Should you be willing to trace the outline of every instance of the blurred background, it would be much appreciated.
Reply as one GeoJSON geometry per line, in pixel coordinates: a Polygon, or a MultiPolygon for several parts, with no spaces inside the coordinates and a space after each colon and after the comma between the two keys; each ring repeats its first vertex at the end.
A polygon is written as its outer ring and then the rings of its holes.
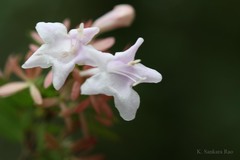
{"type": "MultiPolygon", "coordinates": [[[[240,159],[240,153],[240,49],[239,41],[240,37],[240,1],[228,0],[153,0],[149,1],[143,0],[120,1],[100,0],[43,0],[39,1],[27,0],[0,0],[0,66],[3,67],[9,54],[14,53],[26,54],[30,40],[29,32],[35,28],[36,23],[41,21],[50,22],[61,22],[66,18],[71,18],[72,28],[84,20],[95,19],[113,8],[114,5],[124,3],[132,4],[136,10],[136,19],[131,27],[115,30],[106,34],[115,36],[117,41],[112,51],[120,51],[129,43],[134,43],[138,37],[142,37],[146,40],[139,50],[137,56],[146,65],[159,71],[163,76],[163,81],[158,84],[142,84],[135,87],[141,97],[141,105],[134,121],[126,122],[120,119],[120,123],[115,125],[113,129],[120,136],[121,140],[116,142],[100,139],[96,149],[100,152],[105,154],[109,160],[136,159],[140,160],[153,159],[215,159],[219,157],[223,159],[240,159]],[[198,155],[197,150],[221,150],[226,149],[234,152],[229,155],[198,155]]],[[[9,160],[17,159],[20,150],[20,146],[2,137],[0,132],[0,159],[9,160]]]]}

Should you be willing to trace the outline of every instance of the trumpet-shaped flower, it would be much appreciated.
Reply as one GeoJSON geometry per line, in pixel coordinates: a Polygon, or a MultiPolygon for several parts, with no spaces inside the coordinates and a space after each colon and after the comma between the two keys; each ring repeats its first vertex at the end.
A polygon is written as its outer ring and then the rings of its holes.
{"type": "MultiPolygon", "coordinates": [[[[129,121],[135,118],[136,111],[139,107],[140,103],[140,98],[137,92],[132,89],[132,87],[140,83],[157,83],[161,81],[162,77],[160,73],[153,69],[151,69],[141,64],[139,60],[134,60],[135,55],[138,49],[143,42],[143,38],[139,38],[135,44],[127,50],[123,52],[117,52],[114,56],[110,54],[103,54],[108,55],[103,58],[95,57],[98,61],[98,68],[89,69],[89,70],[81,72],[81,75],[94,75],[85,81],[86,82],[81,86],[81,90],[82,94],[88,95],[101,94],[105,94],[109,96],[114,96],[114,100],[116,108],[118,109],[122,118],[129,121]]],[[[100,56],[100,54],[95,54],[94,56],[100,56]]]]}
{"type": "Polygon", "coordinates": [[[47,68],[52,66],[53,76],[53,84],[54,88],[58,90],[61,88],[69,74],[74,68],[76,64],[83,64],[85,60],[84,59],[84,54],[89,54],[87,53],[96,51],[91,47],[87,45],[92,39],[99,31],[98,27],[84,28],[82,23],[79,28],[70,30],[67,34],[67,27],[60,23],[49,23],[39,22],[36,26],[37,31],[44,43],[22,66],[24,68],[31,68],[36,67],[47,68]]]}

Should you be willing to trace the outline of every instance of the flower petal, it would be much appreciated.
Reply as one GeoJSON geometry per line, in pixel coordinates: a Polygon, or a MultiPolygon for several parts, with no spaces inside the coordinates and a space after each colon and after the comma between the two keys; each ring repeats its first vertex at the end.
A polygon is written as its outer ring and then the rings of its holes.
{"type": "Polygon", "coordinates": [[[42,97],[39,90],[37,88],[34,84],[31,84],[30,87],[30,92],[31,96],[36,104],[41,105],[43,101],[42,98],[42,97]]]}
{"type": "Polygon", "coordinates": [[[29,85],[28,83],[24,82],[11,82],[13,83],[9,83],[4,85],[0,87],[0,96],[4,97],[9,96],[28,87],[29,85]]]}
{"type": "Polygon", "coordinates": [[[37,32],[33,31],[30,33],[30,34],[33,40],[34,40],[39,44],[45,43],[43,41],[37,32]]]}
{"type": "Polygon", "coordinates": [[[25,74],[21,68],[20,69],[19,62],[19,57],[17,56],[9,56],[7,63],[5,67],[5,69],[6,69],[4,73],[6,73],[7,77],[9,77],[11,73],[15,73],[18,77],[24,80],[28,79],[27,78],[25,74]]]}
{"type": "Polygon", "coordinates": [[[107,37],[109,38],[99,39],[97,40],[92,43],[92,46],[96,49],[101,51],[105,51],[113,46],[115,42],[115,38],[113,37],[107,37]]]}
{"type": "Polygon", "coordinates": [[[28,59],[22,66],[22,68],[26,69],[36,67],[47,68],[51,66],[52,65],[48,58],[48,57],[43,54],[45,49],[47,48],[47,45],[42,45],[32,56],[28,58],[28,59]]]}
{"type": "Polygon", "coordinates": [[[153,69],[147,67],[140,63],[138,64],[136,64],[132,67],[134,68],[134,72],[142,77],[144,77],[143,81],[142,79],[140,83],[159,83],[162,79],[162,75],[157,71],[153,69]]]}
{"type": "Polygon", "coordinates": [[[137,92],[135,91],[131,88],[126,88],[128,89],[123,90],[115,95],[114,96],[114,100],[116,108],[118,109],[122,118],[127,121],[130,121],[134,119],[138,108],[139,108],[140,102],[140,98],[137,92]]]}
{"type": "Polygon", "coordinates": [[[49,71],[44,80],[44,88],[48,88],[52,83],[53,76],[52,71],[53,70],[49,71]]]}
{"type": "MultiPolygon", "coordinates": [[[[84,45],[88,44],[93,38],[97,33],[98,35],[99,29],[98,27],[92,27],[88,28],[84,28],[82,31],[81,28],[77,29],[74,29],[70,30],[69,34],[71,38],[75,39],[79,39],[84,45]]],[[[81,25],[83,25],[82,23],[81,25]]]]}
{"type": "Polygon", "coordinates": [[[37,51],[37,49],[40,47],[34,44],[30,44],[29,47],[30,51],[34,52],[37,51]]]}
{"type": "Polygon", "coordinates": [[[79,55],[76,59],[78,65],[88,65],[94,67],[98,67],[105,66],[107,62],[113,58],[113,55],[109,53],[104,53],[100,51],[96,50],[96,49],[89,45],[85,47],[78,50],[78,55],[79,55]]]}
{"type": "Polygon", "coordinates": [[[130,86],[132,82],[132,81],[125,77],[120,75],[108,73],[103,73],[95,75],[88,79],[86,81],[81,87],[82,94],[90,95],[95,94],[105,94],[110,96],[114,96],[114,100],[116,108],[117,108],[120,113],[121,117],[125,120],[129,121],[134,119],[135,117],[136,112],[140,104],[140,100],[139,96],[130,86]]]}
{"type": "Polygon", "coordinates": [[[72,100],[76,100],[79,96],[81,91],[80,90],[81,83],[77,81],[74,81],[71,92],[71,98],[72,100]]]}
{"type": "Polygon", "coordinates": [[[157,83],[161,81],[162,79],[162,77],[160,73],[153,69],[147,67],[140,63],[139,63],[132,65],[125,64],[120,61],[111,61],[113,62],[109,62],[107,67],[109,72],[115,72],[121,74],[126,77],[127,77],[132,80],[132,83],[134,86],[140,83],[157,83]]]}
{"type": "Polygon", "coordinates": [[[71,23],[70,19],[69,18],[65,18],[67,19],[64,19],[63,24],[67,27],[65,28],[70,29],[71,23]]]}
{"type": "Polygon", "coordinates": [[[129,63],[129,62],[134,60],[135,55],[138,49],[144,41],[143,38],[138,38],[138,39],[135,44],[125,51],[123,52],[117,52],[115,55],[115,59],[118,60],[119,60],[125,63],[129,63]]]}
{"type": "Polygon", "coordinates": [[[97,27],[91,27],[89,28],[85,28],[83,31],[83,38],[81,39],[82,43],[86,45],[87,44],[92,40],[95,35],[99,33],[99,28],[97,27]]]}
{"type": "Polygon", "coordinates": [[[56,90],[59,90],[63,85],[71,71],[74,69],[75,65],[75,64],[71,62],[67,64],[64,64],[57,62],[56,61],[52,67],[53,77],[53,85],[56,90]]]}
{"type": "Polygon", "coordinates": [[[55,41],[62,39],[67,38],[68,34],[67,36],[67,29],[63,24],[59,23],[51,23],[39,22],[38,24],[37,22],[36,29],[39,35],[45,43],[53,43],[55,41]]]}

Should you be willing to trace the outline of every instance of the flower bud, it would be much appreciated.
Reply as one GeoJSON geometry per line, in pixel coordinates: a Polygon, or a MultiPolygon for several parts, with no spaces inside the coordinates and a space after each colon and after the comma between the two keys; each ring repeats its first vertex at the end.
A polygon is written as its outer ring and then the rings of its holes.
{"type": "Polygon", "coordinates": [[[122,4],[114,7],[114,9],[102,16],[95,21],[92,26],[98,27],[100,28],[100,32],[104,32],[116,29],[117,28],[123,27],[127,27],[130,26],[135,16],[135,12],[134,8],[130,5],[126,4],[122,4]]]}

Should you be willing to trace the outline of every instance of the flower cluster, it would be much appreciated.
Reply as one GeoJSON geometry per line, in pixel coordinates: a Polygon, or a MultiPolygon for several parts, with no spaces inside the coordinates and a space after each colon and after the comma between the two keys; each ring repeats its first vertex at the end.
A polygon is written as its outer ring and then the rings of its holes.
{"type": "Polygon", "coordinates": [[[82,22],[78,29],[73,29],[68,32],[64,24],[58,23],[45,23],[41,22],[37,24],[36,29],[44,43],[40,48],[36,50],[30,58],[21,66],[26,69],[36,67],[47,68],[52,66],[53,81],[53,85],[56,90],[58,90],[62,87],[70,73],[72,72],[76,65],[87,65],[94,68],[79,72],[80,76],[91,76],[81,86],[81,93],[85,95],[91,95],[104,94],[110,96],[114,96],[115,105],[123,119],[127,120],[131,120],[135,118],[135,115],[140,103],[139,95],[131,87],[143,82],[152,83],[158,83],[162,80],[160,73],[141,64],[139,60],[134,59],[136,53],[138,49],[143,42],[143,38],[139,38],[135,44],[124,52],[118,52],[114,55],[99,51],[90,44],[89,44],[99,31],[99,27],[93,27],[85,28],[82,22]]]}
{"type": "MultiPolygon", "coordinates": [[[[19,58],[15,56],[11,56],[8,61],[4,73],[0,72],[0,77],[8,78],[10,73],[14,73],[24,81],[10,82],[0,87],[0,96],[4,97],[9,96],[26,88],[30,88],[30,94],[35,104],[44,108],[48,108],[54,106],[59,106],[60,111],[59,115],[64,119],[68,133],[74,132],[76,125],[73,121],[72,115],[77,113],[79,117],[81,129],[85,139],[77,143],[73,143],[70,148],[75,151],[79,151],[79,143],[81,148],[83,144],[91,146],[92,141],[83,112],[88,106],[92,106],[97,114],[94,119],[106,126],[111,126],[113,122],[113,114],[108,102],[113,96],[115,106],[123,119],[128,121],[133,120],[140,105],[140,97],[133,87],[141,83],[157,83],[161,81],[162,77],[160,73],[153,69],[147,67],[142,64],[140,59],[135,59],[136,52],[143,43],[143,38],[138,38],[136,42],[130,47],[127,50],[113,54],[106,52],[116,43],[113,37],[102,38],[104,39],[96,38],[98,34],[122,27],[126,27],[131,24],[135,16],[134,9],[129,5],[117,5],[114,9],[93,22],[89,21],[82,23],[76,28],[70,30],[70,22],[67,18],[63,23],[51,23],[39,22],[36,26],[36,32],[31,33],[32,38],[39,44],[31,44],[29,53],[27,54],[25,63],[21,66],[26,70],[22,70],[18,64],[19,58]],[[59,93],[50,97],[42,93],[41,86],[37,85],[37,82],[42,73],[42,68],[51,68],[51,69],[45,77],[43,82],[44,88],[48,88],[52,85],[59,93]],[[87,96],[79,96],[81,95],[89,95],[87,96]]],[[[52,135],[48,133],[45,136],[50,147],[57,149],[60,145],[52,135]]]]}

